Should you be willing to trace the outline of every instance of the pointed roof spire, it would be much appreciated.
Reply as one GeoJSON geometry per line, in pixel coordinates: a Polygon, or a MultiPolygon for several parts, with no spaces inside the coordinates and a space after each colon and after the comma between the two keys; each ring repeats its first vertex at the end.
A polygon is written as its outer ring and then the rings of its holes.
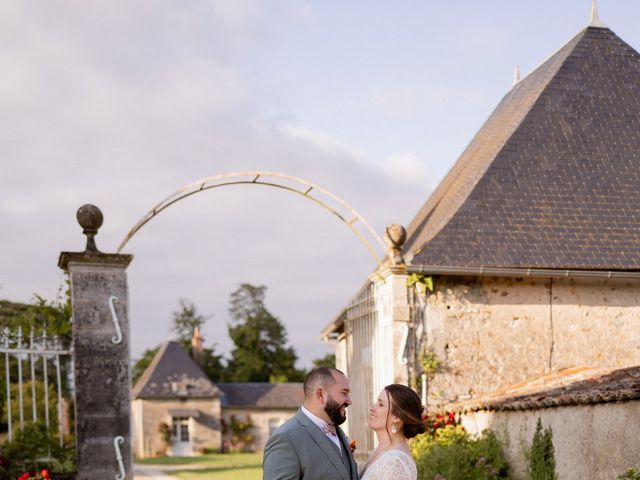
{"type": "Polygon", "coordinates": [[[588,27],[584,29],[507,93],[409,225],[402,257],[411,258],[408,271],[472,272],[486,274],[485,267],[596,270],[622,270],[640,269],[640,243],[637,236],[640,226],[640,209],[633,210],[631,196],[640,189],[640,177],[627,172],[640,172],[640,159],[634,152],[640,151],[640,73],[619,66],[640,60],[640,55],[609,29],[588,27]],[[616,248],[610,249],[611,238],[602,231],[616,232],[616,248]],[[613,115],[625,121],[609,122],[613,115]],[[629,205],[621,216],[620,208],[629,205]]]}
{"type": "Polygon", "coordinates": [[[519,65],[516,65],[514,70],[513,85],[514,86],[518,83],[520,82],[521,78],[520,68],[519,65]]]}
{"type": "Polygon", "coordinates": [[[589,26],[594,27],[606,28],[606,25],[601,22],[599,18],[597,0],[592,0],[591,16],[591,20],[589,26]]]}

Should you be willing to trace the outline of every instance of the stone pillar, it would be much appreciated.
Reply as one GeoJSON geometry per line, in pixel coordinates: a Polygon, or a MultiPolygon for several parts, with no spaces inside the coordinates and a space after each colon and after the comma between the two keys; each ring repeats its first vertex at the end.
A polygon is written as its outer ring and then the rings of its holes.
{"type": "Polygon", "coordinates": [[[61,252],[58,266],[67,272],[70,278],[72,307],[75,390],[77,465],[77,480],[121,480],[133,478],[130,421],[130,344],[128,312],[128,290],[125,270],[132,259],[132,255],[106,254],[98,251],[95,244],[94,237],[102,223],[102,215],[99,209],[92,205],[85,205],[78,210],[77,218],[87,238],[87,245],[84,252],[61,252]]]}
{"type": "Polygon", "coordinates": [[[385,231],[385,239],[388,245],[387,257],[378,270],[372,277],[375,284],[376,306],[378,322],[378,337],[381,341],[380,350],[374,362],[374,382],[379,389],[390,383],[409,384],[411,379],[409,369],[412,365],[411,353],[412,337],[410,310],[408,295],[406,267],[399,253],[406,238],[406,231],[402,226],[395,224],[387,227],[385,231]]]}
{"type": "Polygon", "coordinates": [[[410,353],[412,332],[410,321],[410,311],[408,299],[407,276],[405,271],[394,268],[388,268],[377,272],[379,274],[373,279],[376,284],[376,307],[378,314],[379,337],[385,344],[382,350],[389,352],[378,360],[379,364],[378,369],[384,381],[380,388],[389,383],[410,384],[409,369],[411,362],[410,353]]]}

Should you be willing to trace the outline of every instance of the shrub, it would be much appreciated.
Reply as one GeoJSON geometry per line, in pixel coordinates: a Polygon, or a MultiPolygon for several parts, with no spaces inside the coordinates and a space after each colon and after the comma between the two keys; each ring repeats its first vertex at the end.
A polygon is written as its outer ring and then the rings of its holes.
{"type": "Polygon", "coordinates": [[[51,471],[55,473],[57,478],[62,474],[73,472],[75,468],[75,453],[72,446],[60,446],[57,435],[47,430],[44,424],[37,422],[25,425],[24,429],[16,431],[13,440],[4,444],[0,450],[0,480],[17,478],[26,472],[51,471]],[[51,460],[41,460],[47,457],[50,452],[51,460]]]}
{"type": "Polygon", "coordinates": [[[253,428],[253,422],[248,414],[245,421],[238,420],[238,419],[235,415],[231,415],[228,423],[222,420],[222,434],[226,436],[226,443],[225,450],[233,452],[247,452],[252,451],[253,447],[254,435],[252,432],[253,428]]]}
{"type": "Polygon", "coordinates": [[[509,479],[509,468],[499,441],[493,432],[486,430],[477,438],[473,438],[460,425],[448,425],[442,428],[437,429],[434,435],[427,434],[420,435],[412,442],[411,449],[416,461],[418,472],[418,478],[431,480],[436,478],[450,480],[476,480],[509,479]]]}
{"type": "Polygon", "coordinates": [[[170,426],[166,422],[161,422],[158,427],[158,431],[160,435],[163,445],[164,451],[161,453],[164,455],[171,444],[172,430],[170,426]]]}
{"type": "Polygon", "coordinates": [[[527,455],[528,463],[526,477],[527,480],[557,480],[557,475],[555,471],[555,452],[553,444],[553,435],[550,427],[543,429],[542,423],[540,418],[538,418],[536,428],[532,442],[531,448],[527,455]]]}
{"type": "Polygon", "coordinates": [[[625,471],[625,473],[617,477],[617,480],[640,480],[640,471],[639,471],[634,468],[630,468],[625,471]]]}
{"type": "MultiPolygon", "coordinates": [[[[430,415],[429,417],[423,419],[427,428],[427,433],[432,436],[434,435],[439,431],[437,430],[445,428],[448,426],[452,426],[454,427],[458,425],[458,421],[455,412],[451,411],[443,414],[430,415]]],[[[460,426],[461,430],[464,427],[460,426]]]]}

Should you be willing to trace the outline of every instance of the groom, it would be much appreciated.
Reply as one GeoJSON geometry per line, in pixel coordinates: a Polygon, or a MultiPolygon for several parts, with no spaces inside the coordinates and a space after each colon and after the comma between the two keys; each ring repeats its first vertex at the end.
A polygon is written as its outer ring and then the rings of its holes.
{"type": "Polygon", "coordinates": [[[263,465],[263,480],[325,480],[330,479],[357,480],[357,468],[346,436],[338,426],[346,420],[346,409],[351,403],[349,383],[345,375],[337,369],[326,367],[317,367],[310,371],[304,381],[304,403],[296,414],[275,431],[268,441],[265,447],[263,465]]]}

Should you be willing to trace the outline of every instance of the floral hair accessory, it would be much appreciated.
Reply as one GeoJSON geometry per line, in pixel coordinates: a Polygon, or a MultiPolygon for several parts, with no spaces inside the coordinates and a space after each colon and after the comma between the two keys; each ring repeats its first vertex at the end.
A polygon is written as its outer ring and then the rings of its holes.
{"type": "Polygon", "coordinates": [[[421,418],[424,422],[428,417],[429,411],[428,406],[425,405],[422,411],[421,418]]]}

